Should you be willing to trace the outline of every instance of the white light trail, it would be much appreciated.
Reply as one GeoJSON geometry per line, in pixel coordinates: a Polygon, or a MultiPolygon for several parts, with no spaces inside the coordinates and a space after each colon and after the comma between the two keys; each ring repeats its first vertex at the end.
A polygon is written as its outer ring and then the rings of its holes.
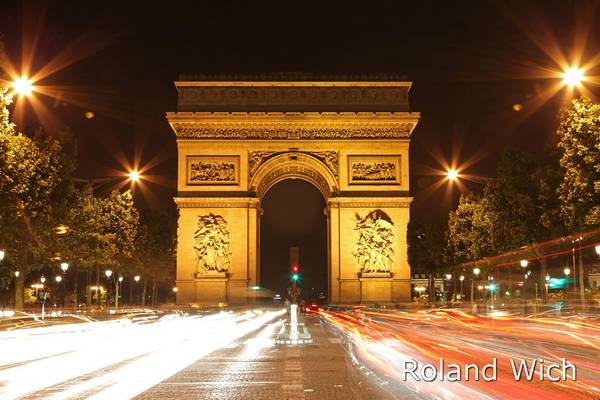
{"type": "Polygon", "coordinates": [[[131,398],[153,386],[211,352],[223,347],[258,329],[275,318],[283,314],[282,310],[273,312],[220,313],[204,317],[189,316],[164,318],[156,322],[142,324],[114,321],[5,332],[0,335],[0,398],[16,398],[29,395],[39,397],[61,399],[84,394],[89,398],[100,399],[131,398]]]}

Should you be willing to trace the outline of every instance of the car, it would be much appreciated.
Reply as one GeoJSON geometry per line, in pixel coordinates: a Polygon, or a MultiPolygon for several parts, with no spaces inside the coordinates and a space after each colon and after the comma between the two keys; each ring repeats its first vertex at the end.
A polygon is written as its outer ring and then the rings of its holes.
{"type": "Polygon", "coordinates": [[[320,305],[316,303],[306,303],[304,307],[304,311],[307,313],[314,313],[318,312],[323,311],[323,307],[320,305]]]}

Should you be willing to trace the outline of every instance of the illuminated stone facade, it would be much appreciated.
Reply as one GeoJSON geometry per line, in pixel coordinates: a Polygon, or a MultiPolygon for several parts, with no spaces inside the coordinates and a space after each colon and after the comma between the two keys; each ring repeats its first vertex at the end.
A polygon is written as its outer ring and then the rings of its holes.
{"type": "Polygon", "coordinates": [[[331,303],[377,302],[396,302],[410,299],[410,268],[407,261],[406,229],[409,219],[409,150],[410,136],[419,119],[419,113],[409,112],[408,97],[410,83],[402,80],[338,81],[337,80],[209,80],[189,80],[175,82],[179,93],[178,111],[166,114],[177,139],[178,153],[178,193],[175,200],[180,212],[178,231],[177,270],[178,303],[244,302],[251,298],[250,286],[260,285],[260,237],[261,199],[274,184],[290,178],[303,179],[313,184],[322,192],[327,204],[329,299],[331,303]]]}

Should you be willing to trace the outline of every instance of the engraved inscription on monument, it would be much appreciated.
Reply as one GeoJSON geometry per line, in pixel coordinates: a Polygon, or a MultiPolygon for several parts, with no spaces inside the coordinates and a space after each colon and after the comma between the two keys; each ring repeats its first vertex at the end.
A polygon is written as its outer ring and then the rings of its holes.
{"type": "Polygon", "coordinates": [[[363,218],[357,212],[355,215],[355,226],[358,236],[353,254],[360,267],[361,274],[384,273],[389,274],[392,263],[392,257],[394,253],[393,244],[394,235],[393,230],[394,225],[390,217],[383,210],[377,209],[370,212],[363,218]]]}
{"type": "Polygon", "coordinates": [[[349,176],[349,184],[400,184],[400,156],[348,156],[349,176]]]}
{"type": "Polygon", "coordinates": [[[192,156],[187,158],[187,185],[235,185],[239,183],[239,157],[235,156],[192,156]]]}
{"type": "Polygon", "coordinates": [[[196,255],[196,276],[207,274],[224,274],[229,270],[230,262],[230,235],[226,220],[221,216],[210,213],[206,215],[199,216],[198,225],[194,235],[194,248],[196,255]]]}

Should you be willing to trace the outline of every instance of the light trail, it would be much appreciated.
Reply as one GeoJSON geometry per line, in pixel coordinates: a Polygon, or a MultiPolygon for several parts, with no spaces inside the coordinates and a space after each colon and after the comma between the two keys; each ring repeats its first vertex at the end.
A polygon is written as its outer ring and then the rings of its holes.
{"type": "Polygon", "coordinates": [[[320,312],[323,320],[346,337],[355,358],[375,373],[398,385],[411,389],[419,398],[450,399],[498,399],[521,398],[558,399],[595,399],[600,397],[600,365],[598,361],[600,345],[600,318],[557,317],[553,318],[539,315],[526,317],[503,315],[492,316],[472,315],[459,310],[444,309],[408,312],[391,311],[383,312],[357,309],[350,312],[320,312]],[[417,381],[404,373],[404,360],[415,360],[420,365],[430,363],[438,366],[441,358],[446,365],[453,363],[463,366],[472,363],[480,367],[491,362],[494,356],[497,360],[497,380],[488,382],[462,379],[456,382],[435,380],[431,382],[417,381]],[[552,383],[546,370],[542,378],[536,367],[531,383],[524,379],[515,381],[509,360],[544,360],[545,365],[560,362],[563,357],[577,367],[577,380],[568,379],[552,383]]]}
{"type": "Polygon", "coordinates": [[[165,316],[154,322],[135,323],[130,320],[123,320],[65,325],[5,332],[0,333],[0,399],[29,398],[64,399],[69,398],[86,398],[101,399],[132,398],[215,350],[220,349],[262,327],[283,314],[284,310],[264,312],[258,310],[245,312],[223,312],[205,316],[165,316]]]}

